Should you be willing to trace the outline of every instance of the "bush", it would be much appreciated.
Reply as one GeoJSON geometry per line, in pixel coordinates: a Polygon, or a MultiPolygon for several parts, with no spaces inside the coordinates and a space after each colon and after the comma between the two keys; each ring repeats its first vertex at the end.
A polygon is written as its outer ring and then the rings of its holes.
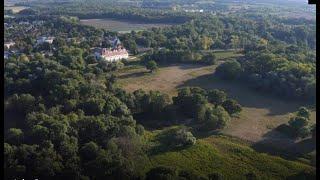
{"type": "Polygon", "coordinates": [[[227,112],[231,115],[237,113],[239,113],[242,109],[241,105],[235,100],[231,99],[226,100],[225,103],[224,101],[222,105],[227,112]]]}
{"type": "Polygon", "coordinates": [[[241,66],[239,62],[235,60],[231,60],[233,61],[228,61],[224,63],[217,67],[216,72],[217,75],[223,79],[231,80],[235,79],[240,75],[241,71],[242,71],[241,66]]]}
{"type": "Polygon", "coordinates": [[[216,55],[215,57],[214,53],[210,53],[210,54],[203,56],[202,59],[203,63],[210,65],[212,65],[216,64],[216,55]]]}
{"type": "Polygon", "coordinates": [[[245,176],[247,180],[254,180],[258,179],[256,174],[251,172],[249,174],[248,172],[245,176]]]}
{"type": "Polygon", "coordinates": [[[158,67],[157,68],[157,63],[155,61],[151,60],[152,61],[148,61],[146,65],[146,67],[149,71],[150,69],[150,72],[154,72],[154,69],[155,71],[158,67]]]}
{"type": "Polygon", "coordinates": [[[213,130],[223,128],[230,119],[230,117],[226,110],[223,107],[219,106],[217,108],[213,108],[213,109],[207,111],[206,114],[206,119],[205,128],[208,130],[213,130]]]}
{"type": "Polygon", "coordinates": [[[291,118],[289,122],[289,126],[295,130],[296,131],[298,131],[305,126],[309,125],[308,124],[308,119],[307,119],[304,117],[296,116],[298,117],[295,117],[291,118]]]}
{"type": "Polygon", "coordinates": [[[222,174],[218,173],[213,173],[208,175],[209,180],[222,180],[223,178],[222,174]]]}
{"type": "Polygon", "coordinates": [[[145,130],[143,126],[141,125],[137,125],[136,128],[136,133],[140,135],[143,135],[145,130]]]}
{"type": "Polygon", "coordinates": [[[171,180],[177,179],[177,173],[175,169],[170,167],[160,166],[155,168],[154,168],[147,172],[146,176],[146,180],[166,180],[173,179],[171,180]]]}
{"type": "Polygon", "coordinates": [[[194,145],[196,143],[196,139],[191,132],[188,131],[184,129],[182,129],[178,130],[175,134],[175,138],[174,136],[175,141],[175,145],[178,146],[183,145],[181,146],[185,146],[194,145]]]}
{"type": "Polygon", "coordinates": [[[300,116],[305,118],[310,119],[310,111],[305,107],[300,107],[297,113],[297,116],[300,116]]]}
{"type": "Polygon", "coordinates": [[[10,128],[7,133],[6,136],[6,142],[10,143],[11,144],[20,144],[22,142],[24,134],[23,133],[21,129],[14,128],[10,128]]]}

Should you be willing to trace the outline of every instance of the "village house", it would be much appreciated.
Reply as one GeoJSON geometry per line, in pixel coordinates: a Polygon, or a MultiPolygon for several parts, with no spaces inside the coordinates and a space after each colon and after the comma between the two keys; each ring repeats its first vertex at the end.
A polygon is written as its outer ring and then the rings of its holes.
{"type": "Polygon", "coordinates": [[[34,25],[38,25],[39,26],[44,24],[44,21],[40,20],[42,21],[33,21],[32,24],[34,25]]]}
{"type": "Polygon", "coordinates": [[[15,42],[6,42],[5,41],[4,46],[8,48],[6,49],[10,49],[10,47],[15,45],[15,42]]]}
{"type": "Polygon", "coordinates": [[[54,39],[54,37],[41,37],[37,39],[37,44],[41,44],[46,43],[52,44],[54,39]]]}
{"type": "Polygon", "coordinates": [[[19,22],[19,25],[30,25],[30,23],[26,21],[23,21],[19,22]]]}

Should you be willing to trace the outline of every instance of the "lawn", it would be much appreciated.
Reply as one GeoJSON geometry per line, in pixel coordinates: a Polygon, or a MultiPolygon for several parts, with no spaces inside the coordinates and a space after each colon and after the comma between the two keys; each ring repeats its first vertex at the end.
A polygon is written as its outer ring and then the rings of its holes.
{"type": "MultiPolygon", "coordinates": [[[[225,179],[244,179],[244,175],[247,173],[252,172],[262,179],[284,179],[287,177],[292,176],[304,170],[315,170],[312,167],[301,163],[285,160],[281,158],[254,151],[247,143],[240,140],[239,139],[221,135],[214,135],[202,139],[198,139],[196,144],[192,146],[177,150],[168,148],[156,153],[151,153],[142,171],[146,172],[153,167],[160,166],[168,166],[180,169],[193,171],[196,174],[202,176],[206,176],[211,173],[217,172],[223,174],[225,179]]],[[[145,132],[146,140],[150,145],[151,143],[150,149],[161,146],[161,142],[159,139],[160,135],[167,133],[165,132],[173,128],[166,129],[149,132],[145,132]]]]}
{"type": "Polygon", "coordinates": [[[21,6],[6,6],[5,5],[4,10],[11,10],[14,12],[12,13],[17,13],[24,9],[25,9],[29,7],[21,6]]]}
{"type": "Polygon", "coordinates": [[[80,22],[81,24],[86,25],[92,26],[96,28],[106,29],[107,30],[112,31],[116,31],[122,33],[127,33],[133,31],[139,31],[147,29],[154,27],[164,27],[173,25],[174,24],[156,23],[152,23],[136,22],[132,22],[123,20],[119,20],[107,18],[105,19],[81,19],[80,22]]]}

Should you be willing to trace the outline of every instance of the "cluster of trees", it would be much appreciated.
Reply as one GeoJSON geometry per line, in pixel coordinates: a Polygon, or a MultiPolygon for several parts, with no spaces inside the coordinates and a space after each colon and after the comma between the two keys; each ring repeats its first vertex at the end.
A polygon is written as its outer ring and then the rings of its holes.
{"type": "MultiPolygon", "coordinates": [[[[223,79],[240,79],[245,81],[251,87],[257,90],[272,93],[279,96],[290,99],[295,99],[304,100],[313,103],[315,102],[316,92],[316,64],[314,60],[314,55],[308,51],[304,51],[295,47],[296,51],[292,50],[293,46],[289,46],[284,49],[285,52],[281,53],[274,50],[263,49],[257,50],[246,50],[245,56],[238,59],[221,64],[217,69],[216,74],[223,79]],[[297,57],[302,56],[302,58],[291,59],[293,55],[297,57]]],[[[276,50],[280,52],[280,49],[276,50]]]]}
{"type": "Polygon", "coordinates": [[[142,58],[142,62],[147,63],[150,61],[154,60],[156,62],[160,64],[181,63],[194,63],[212,65],[216,63],[216,56],[212,53],[205,53],[207,54],[202,53],[184,50],[179,50],[159,49],[161,50],[156,50],[148,53],[143,56],[142,58]]]}
{"type": "Polygon", "coordinates": [[[305,138],[311,135],[314,140],[316,137],[316,124],[311,124],[310,121],[310,111],[305,107],[300,107],[298,111],[291,117],[288,123],[288,125],[284,124],[280,125],[277,129],[281,132],[293,137],[305,138]]]}
{"type": "Polygon", "coordinates": [[[4,119],[5,129],[4,157],[5,179],[24,178],[36,178],[49,179],[54,177],[64,179],[102,179],[107,177],[115,179],[120,179],[136,176],[132,159],[143,155],[140,137],[143,133],[144,129],[141,125],[137,125],[124,99],[128,96],[123,90],[114,87],[114,76],[97,66],[92,67],[83,62],[84,55],[81,49],[63,47],[58,54],[51,59],[47,59],[40,55],[36,55],[27,61],[22,61],[18,58],[11,58],[5,61],[5,70],[4,74],[5,84],[5,115],[4,119]]]}
{"type": "MultiPolygon", "coordinates": [[[[204,89],[197,87],[186,87],[179,90],[178,95],[170,99],[167,94],[163,94],[158,91],[152,91],[146,92],[140,89],[135,91],[131,94],[128,94],[120,98],[127,105],[134,116],[138,119],[140,123],[144,124],[152,121],[154,124],[169,123],[173,124],[177,122],[173,121],[180,116],[194,119],[195,123],[201,124],[208,130],[222,129],[230,119],[230,116],[234,116],[240,113],[242,109],[241,105],[235,100],[227,97],[227,94],[223,91],[216,89],[206,91],[204,89]]],[[[186,132],[182,132],[183,135],[186,132]]]]}
{"type": "Polygon", "coordinates": [[[173,102],[178,108],[181,113],[188,117],[196,119],[198,123],[203,123],[205,128],[211,130],[223,128],[230,119],[230,116],[239,113],[242,109],[240,104],[235,100],[228,98],[226,93],[222,91],[215,89],[207,91],[201,88],[197,87],[186,87],[179,90],[177,97],[173,97],[173,102]]]}

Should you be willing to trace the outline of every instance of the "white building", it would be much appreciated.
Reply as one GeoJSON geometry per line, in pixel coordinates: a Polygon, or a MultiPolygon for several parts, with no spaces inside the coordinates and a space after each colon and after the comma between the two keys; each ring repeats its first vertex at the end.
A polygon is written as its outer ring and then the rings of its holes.
{"type": "Polygon", "coordinates": [[[41,38],[37,39],[37,44],[41,44],[46,42],[47,43],[52,44],[54,39],[54,37],[39,37],[41,38]]]}
{"type": "Polygon", "coordinates": [[[31,24],[27,21],[23,21],[19,22],[19,25],[29,25],[31,24]]]}
{"type": "Polygon", "coordinates": [[[126,49],[124,48],[119,48],[111,49],[103,48],[97,52],[95,52],[95,56],[98,60],[99,59],[105,60],[111,62],[117,61],[123,59],[128,59],[129,55],[126,49]]]}
{"type": "Polygon", "coordinates": [[[13,42],[5,42],[4,44],[5,48],[6,46],[9,50],[11,46],[15,45],[15,43],[13,42]]]}

